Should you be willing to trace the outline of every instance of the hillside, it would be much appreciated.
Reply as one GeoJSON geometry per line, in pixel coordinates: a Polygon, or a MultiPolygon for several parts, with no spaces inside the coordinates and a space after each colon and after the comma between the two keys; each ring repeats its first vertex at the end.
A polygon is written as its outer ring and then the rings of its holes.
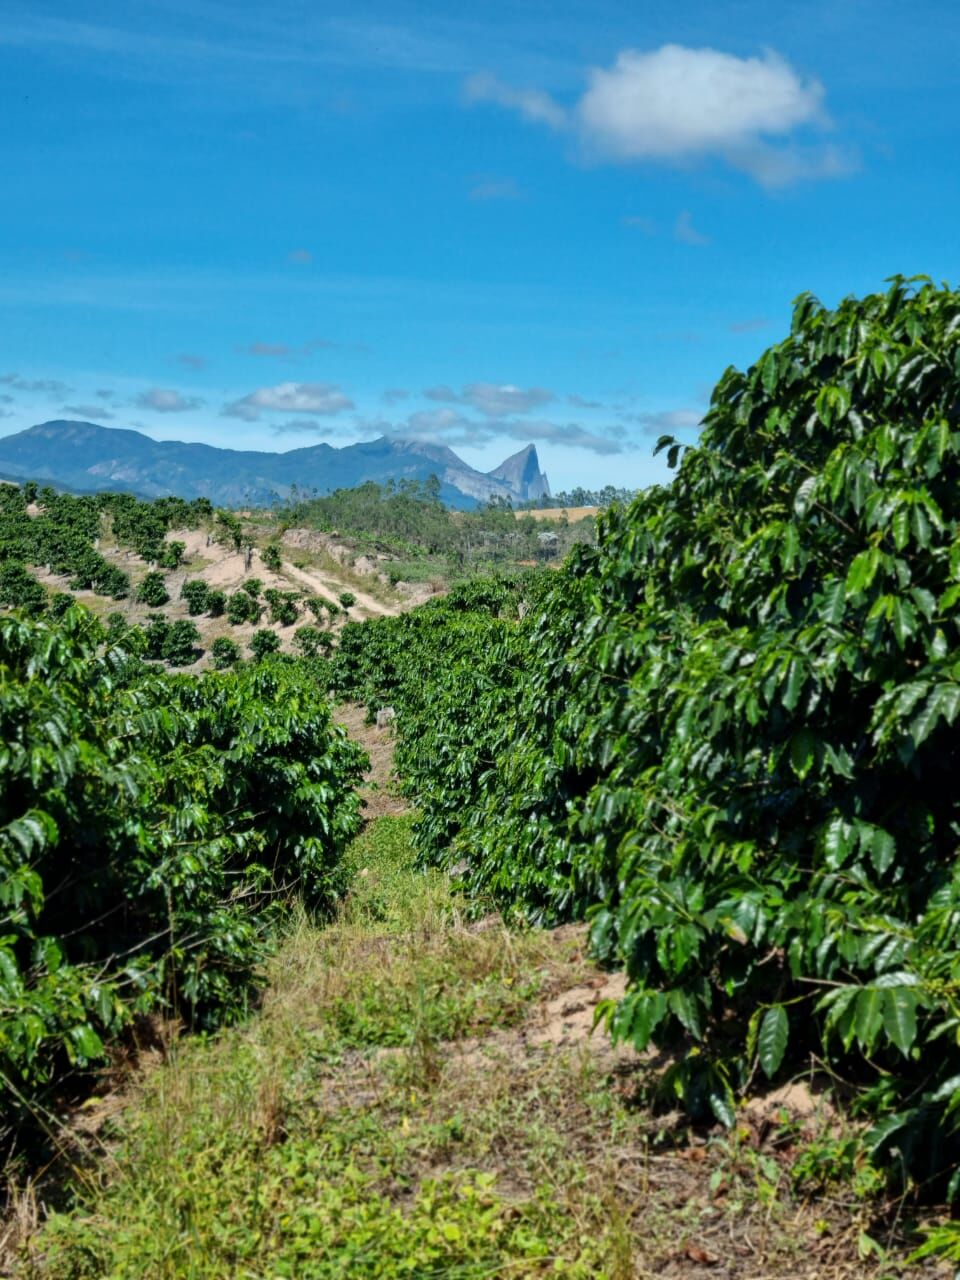
{"type": "Polygon", "coordinates": [[[381,438],[340,448],[321,443],[285,452],[242,451],[177,441],[156,441],[136,431],[56,419],[0,439],[0,474],[13,478],[32,479],[83,492],[124,491],[147,497],[174,495],[186,498],[203,497],[220,506],[261,505],[290,496],[292,491],[325,493],[369,482],[440,480],[440,498],[453,507],[470,508],[496,497],[520,502],[549,494],[549,486],[532,443],[488,474],[473,469],[447,447],[414,440],[381,438]]]}

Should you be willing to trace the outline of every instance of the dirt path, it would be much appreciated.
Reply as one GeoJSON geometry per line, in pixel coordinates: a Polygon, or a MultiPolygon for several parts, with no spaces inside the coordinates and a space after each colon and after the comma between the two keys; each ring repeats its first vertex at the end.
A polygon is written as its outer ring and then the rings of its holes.
{"type": "Polygon", "coordinates": [[[405,610],[400,606],[385,604],[354,586],[331,579],[331,575],[314,570],[302,569],[285,562],[281,571],[285,576],[308,587],[315,593],[334,603],[339,603],[339,593],[349,590],[356,598],[356,605],[350,608],[363,610],[369,617],[396,616],[405,610]]]}
{"type": "Polygon", "coordinates": [[[365,777],[362,792],[364,817],[368,822],[383,815],[399,815],[409,811],[409,803],[400,795],[398,781],[394,768],[394,735],[392,727],[380,729],[367,722],[365,709],[355,704],[343,704],[333,710],[334,723],[344,725],[350,738],[359,743],[367,752],[370,759],[370,767],[365,777]]]}

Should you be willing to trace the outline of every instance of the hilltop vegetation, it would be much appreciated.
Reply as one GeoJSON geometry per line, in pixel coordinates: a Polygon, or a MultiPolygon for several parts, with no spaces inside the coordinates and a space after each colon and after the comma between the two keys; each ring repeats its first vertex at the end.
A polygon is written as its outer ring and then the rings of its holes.
{"type": "Polygon", "coordinates": [[[546,527],[528,514],[515,512],[508,501],[494,500],[476,511],[452,511],[441,503],[439,484],[430,481],[380,485],[370,482],[353,489],[337,491],[326,497],[303,499],[295,496],[279,515],[283,524],[337,533],[365,551],[382,557],[382,570],[391,582],[432,580],[444,585],[491,573],[515,569],[519,564],[558,563],[575,544],[595,542],[595,522],[591,517],[563,527],[546,527]]]}

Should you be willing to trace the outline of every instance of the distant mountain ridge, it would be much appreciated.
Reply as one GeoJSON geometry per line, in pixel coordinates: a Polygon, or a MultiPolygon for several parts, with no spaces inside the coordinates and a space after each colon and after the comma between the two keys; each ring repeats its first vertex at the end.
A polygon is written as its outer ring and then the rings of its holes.
{"type": "Polygon", "coordinates": [[[340,448],[323,443],[283,452],[243,451],[176,441],[156,441],[137,431],[69,420],[52,420],[0,439],[0,472],[12,478],[31,479],[86,492],[110,490],[130,491],[144,497],[176,495],[189,499],[204,496],[220,506],[257,505],[288,496],[292,487],[321,494],[371,481],[425,480],[433,474],[441,481],[441,498],[451,506],[468,507],[499,497],[519,501],[550,495],[547,477],[541,470],[535,447],[531,443],[487,474],[472,468],[447,447],[415,440],[381,438],[340,448]]]}

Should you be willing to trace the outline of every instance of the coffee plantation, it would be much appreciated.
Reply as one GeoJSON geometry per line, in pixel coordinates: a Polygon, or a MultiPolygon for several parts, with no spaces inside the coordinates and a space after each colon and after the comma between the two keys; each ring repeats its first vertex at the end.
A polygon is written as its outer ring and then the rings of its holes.
{"type": "Polygon", "coordinates": [[[785,1077],[817,1060],[858,1085],[874,1123],[871,1150],[931,1187],[943,1185],[955,1166],[960,1092],[960,894],[956,724],[960,708],[960,294],[922,279],[896,279],[885,292],[827,309],[808,295],[796,302],[791,333],[745,373],[729,368],[716,387],[697,447],[663,439],[676,478],[600,516],[598,548],[578,548],[549,585],[515,583],[451,597],[406,617],[346,627],[335,664],[337,689],[397,709],[398,759],[406,787],[423,812],[418,839],[424,860],[464,864],[471,889],[532,920],[551,922],[588,915],[595,952],[629,974],[628,994],[602,1011],[606,1026],[622,1042],[671,1048],[676,1056],[663,1086],[695,1115],[732,1123],[736,1102],[757,1076],[785,1077]]]}
{"type": "Polygon", "coordinates": [[[141,1014],[159,1013],[205,1029],[244,1014],[272,933],[295,900],[324,911],[344,888],[340,853],[359,827],[357,787],[364,753],[334,726],[311,667],[280,660],[202,676],[175,676],[143,664],[123,643],[138,631],[108,633],[83,608],[70,607],[56,620],[0,616],[0,866],[0,1069],[4,1083],[0,1127],[41,1113],[44,1101],[63,1094],[71,1072],[103,1061],[106,1044],[141,1014]]]}
{"type": "Polygon", "coordinates": [[[227,545],[244,543],[238,518],[200,505],[75,498],[46,491],[0,489],[0,604],[21,606],[0,616],[0,910],[0,1052],[6,1124],[43,1111],[142,1014],[159,1013],[208,1030],[247,1012],[270,941],[296,902],[323,913],[347,888],[342,851],[358,829],[362,753],[332,722],[327,697],[395,711],[396,767],[415,809],[419,863],[451,870],[480,912],[495,904],[509,921],[546,925],[588,919],[593,955],[628,976],[625,996],[598,1006],[598,1022],[617,1042],[666,1052],[661,1095],[696,1121],[732,1126],[743,1098],[815,1068],[842,1081],[870,1126],[864,1144],[877,1167],[951,1200],[960,1190],[960,870],[960,803],[954,795],[960,687],[960,293],[925,279],[894,279],[886,291],[828,309],[806,294],[796,302],[790,334],[744,372],[729,368],[718,382],[696,446],[661,439],[674,479],[600,513],[596,545],[577,545],[559,570],[525,569],[465,582],[410,612],[326,630],[327,621],[356,602],[349,592],[336,604],[247,580],[227,598],[198,581],[183,584],[190,613],[291,626],[298,657],[277,655],[278,634],[258,629],[244,645],[220,635],[201,676],[168,669],[195,660],[195,624],[155,615],[139,628],[113,613],[103,626],[62,591],[50,596],[27,569],[41,564],[120,600],[132,585],[95,547],[104,519],[151,564],[154,588],[183,556],[164,539],[170,529],[207,519],[227,545]]]}

